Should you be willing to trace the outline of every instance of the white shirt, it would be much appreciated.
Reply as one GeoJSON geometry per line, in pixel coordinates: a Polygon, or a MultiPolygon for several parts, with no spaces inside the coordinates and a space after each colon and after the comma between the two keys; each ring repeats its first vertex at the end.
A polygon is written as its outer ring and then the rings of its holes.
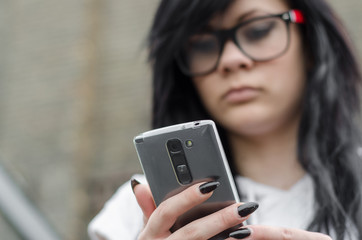
{"type": "MultiPolygon", "coordinates": [[[[314,198],[314,185],[310,175],[305,175],[302,179],[297,182],[293,187],[288,190],[282,190],[261,184],[244,177],[237,177],[236,182],[238,187],[242,193],[242,201],[246,202],[253,201],[259,203],[259,207],[257,211],[253,213],[247,224],[253,224],[270,225],[306,229],[314,216],[315,201],[314,198]]],[[[130,182],[129,181],[120,187],[111,199],[107,201],[104,207],[100,212],[90,223],[88,229],[89,235],[92,240],[98,240],[97,234],[109,240],[135,240],[143,227],[143,215],[132,191],[130,182]]],[[[146,183],[146,178],[142,175],[136,175],[133,177],[142,183],[146,183]]]]}
{"type": "Polygon", "coordinates": [[[280,226],[293,228],[306,229],[313,219],[315,210],[314,185],[310,175],[306,175],[288,190],[283,190],[258,183],[244,177],[237,177],[236,180],[238,187],[243,195],[241,198],[243,202],[251,201],[259,203],[259,207],[257,211],[252,214],[248,221],[248,224],[255,224],[275,226],[280,226]]]}

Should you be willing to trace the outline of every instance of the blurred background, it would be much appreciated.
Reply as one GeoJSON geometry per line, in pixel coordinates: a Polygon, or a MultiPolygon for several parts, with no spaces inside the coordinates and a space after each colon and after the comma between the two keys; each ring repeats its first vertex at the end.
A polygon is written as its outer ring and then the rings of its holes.
{"type": "MultiPolygon", "coordinates": [[[[0,185],[0,227],[1,239],[14,240],[21,239],[21,229],[15,226],[8,209],[20,209],[21,204],[32,209],[29,214],[37,215],[40,223],[44,223],[58,239],[87,239],[86,228],[88,223],[102,207],[105,202],[123,182],[127,181],[133,174],[142,172],[132,142],[133,137],[139,133],[149,129],[151,97],[150,92],[150,71],[146,62],[146,52],[145,43],[147,32],[159,0],[64,0],[60,1],[48,0],[20,0],[4,1],[0,2],[0,185]],[[11,190],[23,201],[19,203],[11,199],[11,190]],[[9,206],[4,205],[1,201],[11,202],[9,206]],[[7,190],[3,185],[12,186],[7,190]]],[[[355,43],[359,56],[362,56],[362,21],[359,14],[362,9],[362,0],[329,0],[341,16],[355,43]]]]}

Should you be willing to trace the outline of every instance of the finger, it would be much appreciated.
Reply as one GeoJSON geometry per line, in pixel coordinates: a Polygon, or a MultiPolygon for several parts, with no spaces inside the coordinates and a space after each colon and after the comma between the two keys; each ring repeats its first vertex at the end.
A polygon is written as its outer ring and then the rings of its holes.
{"type": "Polygon", "coordinates": [[[251,235],[251,229],[250,229],[243,227],[235,231],[230,233],[229,236],[230,237],[224,240],[246,239],[249,236],[251,235]]]}
{"type": "Polygon", "coordinates": [[[236,203],[216,212],[205,217],[194,221],[180,229],[173,234],[171,239],[182,239],[183,236],[187,236],[187,239],[208,239],[230,228],[238,225],[247,220],[252,213],[259,207],[257,203],[250,202],[245,204],[236,203]]]}
{"type": "Polygon", "coordinates": [[[299,229],[268,226],[255,225],[251,225],[246,228],[250,230],[250,234],[248,236],[241,234],[240,235],[236,234],[232,237],[235,239],[241,239],[250,240],[248,239],[257,240],[281,240],[279,239],[288,240],[332,240],[330,237],[324,234],[313,232],[311,232],[299,229]]]}
{"type": "Polygon", "coordinates": [[[139,184],[138,180],[132,179],[131,182],[133,190],[134,193],[137,201],[144,215],[146,222],[152,213],[156,208],[149,186],[144,184],[139,184]]]}
{"type": "Polygon", "coordinates": [[[192,208],[200,204],[206,200],[211,197],[213,190],[220,184],[217,182],[211,182],[209,183],[202,183],[196,184],[190,187],[178,194],[164,201],[159,205],[151,216],[147,225],[146,229],[151,236],[156,236],[160,233],[165,232],[169,232],[169,230],[175,223],[178,217],[192,208]],[[204,186],[208,186],[207,187],[206,191],[201,192],[200,187],[202,185],[201,189],[205,189],[204,186]]]}

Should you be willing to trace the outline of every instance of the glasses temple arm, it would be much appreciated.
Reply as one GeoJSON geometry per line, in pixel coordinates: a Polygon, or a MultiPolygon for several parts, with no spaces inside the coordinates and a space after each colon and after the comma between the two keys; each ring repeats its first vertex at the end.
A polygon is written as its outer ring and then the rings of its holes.
{"type": "Polygon", "coordinates": [[[295,23],[299,23],[300,24],[305,23],[305,19],[303,14],[302,11],[294,9],[289,11],[289,15],[291,22],[295,23]]]}

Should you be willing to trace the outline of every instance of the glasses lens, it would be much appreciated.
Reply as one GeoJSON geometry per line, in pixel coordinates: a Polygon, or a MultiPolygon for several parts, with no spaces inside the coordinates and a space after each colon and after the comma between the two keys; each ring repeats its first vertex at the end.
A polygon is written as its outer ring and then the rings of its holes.
{"type": "Polygon", "coordinates": [[[190,73],[194,75],[206,73],[213,69],[217,63],[219,52],[219,48],[220,48],[218,40],[214,35],[210,34],[199,34],[191,37],[187,43],[185,50],[185,54],[183,58],[183,63],[190,73]]]}
{"type": "Polygon", "coordinates": [[[283,20],[279,18],[272,17],[270,18],[258,19],[240,27],[236,33],[236,38],[239,45],[245,53],[254,60],[259,61],[263,61],[274,58],[283,53],[286,49],[288,45],[288,33],[287,24],[283,20]]]}

